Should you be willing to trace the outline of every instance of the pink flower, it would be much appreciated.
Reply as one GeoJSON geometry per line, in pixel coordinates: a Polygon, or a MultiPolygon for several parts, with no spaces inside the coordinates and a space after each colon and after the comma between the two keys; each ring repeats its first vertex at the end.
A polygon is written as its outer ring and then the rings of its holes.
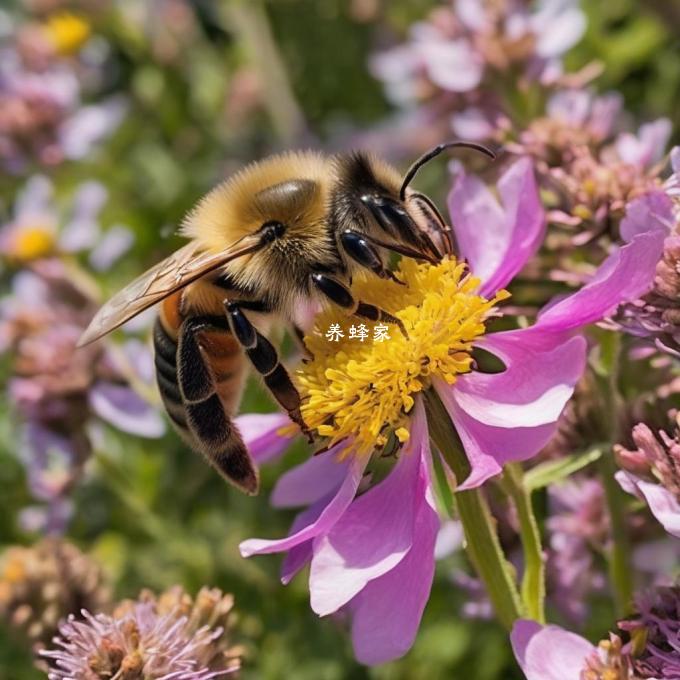
{"type": "MultiPolygon", "coordinates": [[[[288,537],[274,540],[250,539],[240,545],[243,556],[287,551],[281,574],[285,584],[306,564],[310,563],[311,608],[322,617],[343,609],[351,615],[353,647],[360,662],[375,665],[402,655],[411,647],[430,591],[434,568],[434,546],[440,522],[435,506],[425,401],[416,389],[408,415],[409,437],[391,474],[361,493],[371,480],[364,477],[368,456],[358,454],[358,440],[343,440],[280,477],[271,499],[277,507],[306,507],[296,518],[288,537]]],[[[586,343],[578,330],[610,313],[622,301],[635,298],[650,287],[663,239],[661,233],[637,234],[629,244],[613,251],[590,282],[576,293],[549,304],[532,327],[485,335],[474,344],[502,359],[506,370],[491,375],[474,370],[460,373],[451,384],[435,376],[429,385],[436,391],[458,433],[471,467],[471,473],[457,488],[473,488],[499,473],[506,462],[529,459],[542,449],[555,431],[556,423],[584,368],[586,343]]],[[[490,299],[517,274],[542,242],[545,220],[530,161],[523,158],[508,168],[497,184],[500,202],[478,178],[463,174],[457,180],[450,197],[450,209],[460,253],[480,280],[478,293],[490,299]]]]}
{"type": "Polygon", "coordinates": [[[649,594],[635,599],[637,612],[632,618],[618,622],[618,628],[627,633],[631,641],[625,645],[619,636],[612,633],[596,646],[580,636],[553,625],[543,626],[531,620],[518,620],[512,630],[511,641],[515,657],[528,680],[587,680],[613,677],[619,680],[672,680],[680,677],[680,586],[658,587],[649,594]]]}
{"type": "Polygon", "coordinates": [[[543,626],[531,620],[519,620],[514,625],[511,636],[512,647],[518,662],[528,680],[581,680],[601,678],[616,678],[622,680],[633,680],[639,676],[633,675],[633,662],[627,646],[622,645],[620,637],[613,635],[597,647],[578,635],[554,625],[543,626]]]}
{"type": "Polygon", "coordinates": [[[580,636],[556,626],[543,626],[531,620],[519,620],[514,626],[511,637],[512,646],[518,662],[528,680],[581,680],[581,673],[586,667],[587,660],[596,650],[595,646],[580,636]]]}

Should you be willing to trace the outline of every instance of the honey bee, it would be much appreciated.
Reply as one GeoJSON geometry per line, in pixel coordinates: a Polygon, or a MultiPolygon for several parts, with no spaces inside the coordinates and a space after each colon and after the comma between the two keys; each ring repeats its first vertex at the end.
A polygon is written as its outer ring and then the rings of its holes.
{"type": "Polygon", "coordinates": [[[437,146],[413,163],[403,178],[391,165],[365,151],[327,156],[314,152],[292,152],[252,163],[208,193],[185,218],[180,232],[191,241],[132,282],[101,307],[80,339],[79,346],[94,342],[152,305],[160,303],[153,333],[157,382],[166,411],[180,435],[230,482],[250,495],[258,492],[258,472],[232,419],[237,412],[249,366],[256,370],[277,402],[312,440],[300,412],[300,395],[267,336],[275,324],[284,323],[300,337],[303,331],[294,324],[302,305],[334,303],[347,314],[371,321],[395,324],[404,332],[399,320],[377,306],[355,299],[351,289],[352,274],[362,268],[379,277],[396,279],[384,261],[389,252],[434,262],[452,250],[450,230],[429,197],[408,187],[420,167],[449,147],[469,147],[494,156],[487,148],[469,142],[450,142],[437,146]]]}

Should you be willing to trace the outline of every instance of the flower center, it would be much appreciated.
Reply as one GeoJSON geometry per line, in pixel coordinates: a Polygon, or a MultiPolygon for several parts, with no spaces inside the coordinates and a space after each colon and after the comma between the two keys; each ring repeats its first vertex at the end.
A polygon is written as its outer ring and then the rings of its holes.
{"type": "Polygon", "coordinates": [[[357,299],[377,305],[401,320],[409,337],[404,336],[395,325],[390,325],[386,338],[379,323],[361,323],[355,318],[343,322],[335,309],[324,311],[317,317],[313,332],[304,339],[313,358],[299,369],[297,378],[303,400],[302,415],[308,425],[322,436],[329,438],[329,447],[347,437],[354,440],[353,452],[366,455],[385,445],[392,432],[401,443],[409,440],[408,415],[414,404],[414,395],[428,388],[434,376],[453,384],[459,375],[471,371],[473,342],[485,333],[485,322],[495,304],[510,295],[502,290],[489,300],[477,293],[480,280],[470,275],[466,265],[449,256],[435,265],[418,263],[409,259],[403,259],[395,273],[405,286],[389,280],[363,279],[354,282],[353,291],[357,299]],[[331,327],[341,332],[328,333],[331,327]]]}
{"type": "Polygon", "coordinates": [[[37,224],[32,226],[23,228],[16,235],[12,240],[9,250],[9,254],[19,261],[26,262],[40,258],[48,254],[53,250],[55,242],[55,237],[53,229],[47,225],[37,224]]]}
{"type": "Polygon", "coordinates": [[[68,12],[60,12],[49,17],[44,26],[45,31],[48,37],[53,43],[55,50],[58,54],[67,55],[73,54],[77,52],[90,36],[92,30],[90,25],[84,18],[68,12]]]}
{"type": "Polygon", "coordinates": [[[632,677],[632,663],[629,652],[625,649],[619,636],[611,634],[609,639],[601,640],[598,647],[586,661],[586,667],[581,673],[581,680],[628,680],[632,677]]]}

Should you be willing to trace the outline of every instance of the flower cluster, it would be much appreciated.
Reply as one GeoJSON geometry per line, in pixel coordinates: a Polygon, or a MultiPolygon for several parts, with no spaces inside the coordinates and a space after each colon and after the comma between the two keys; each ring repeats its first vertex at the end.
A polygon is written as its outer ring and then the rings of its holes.
{"type": "Polygon", "coordinates": [[[110,589],[99,566],[72,544],[58,539],[48,538],[28,548],[14,546],[5,551],[0,560],[0,619],[14,631],[27,638],[35,650],[43,649],[51,640],[57,630],[60,620],[82,607],[96,612],[106,607],[111,603],[110,589]]]}
{"type": "Polygon", "coordinates": [[[33,163],[52,167],[67,159],[80,159],[87,155],[95,144],[114,130],[123,118],[126,104],[119,98],[113,97],[96,104],[84,104],[88,89],[95,89],[100,76],[102,46],[88,48],[93,26],[84,17],[60,9],[34,21],[17,25],[0,42],[0,163],[11,173],[23,173],[33,163]]]}
{"type": "Polygon", "coordinates": [[[62,531],[70,515],[70,489],[80,476],[91,451],[89,427],[94,416],[136,435],[154,438],[163,435],[165,426],[157,411],[137,394],[149,390],[151,358],[146,346],[132,338],[120,348],[87,347],[76,351],[77,340],[96,309],[98,292],[93,282],[68,256],[83,251],[88,251],[90,266],[106,269],[130,247],[131,233],[121,225],[102,232],[97,217],[107,196],[104,188],[96,182],[85,183],[76,192],[69,220],[62,220],[52,197],[52,185],[44,176],[33,176],[18,198],[13,219],[0,227],[0,253],[10,265],[24,265],[12,278],[10,294],[0,299],[0,349],[11,356],[12,376],[7,386],[11,403],[23,422],[23,445],[20,452],[26,463],[31,492],[44,507],[27,509],[24,513],[25,527],[54,533],[62,531]]]}
{"type": "Polygon", "coordinates": [[[71,616],[59,626],[59,637],[55,638],[53,648],[41,654],[49,665],[49,680],[67,680],[75,677],[90,680],[110,678],[175,678],[179,680],[209,680],[229,675],[237,671],[240,665],[239,650],[231,645],[229,628],[232,622],[233,597],[215,589],[203,588],[194,599],[177,586],[157,597],[149,592],[143,592],[138,600],[122,602],[112,614],[92,614],[84,609],[81,620],[71,616]]]}
{"type": "MultiPolygon", "coordinates": [[[[454,134],[466,139],[490,137],[496,127],[509,125],[508,113],[510,92],[504,89],[511,84],[526,92],[537,85],[554,87],[563,80],[561,56],[581,39],[585,28],[585,18],[576,2],[549,1],[534,10],[525,3],[502,0],[498,2],[476,2],[472,0],[458,0],[433,10],[428,20],[413,25],[409,42],[375,57],[372,64],[373,72],[385,82],[388,95],[397,103],[426,102],[428,117],[435,118],[435,123],[446,123],[448,113],[454,134]]],[[[439,133],[446,137],[446,130],[439,127],[439,133]]]]}

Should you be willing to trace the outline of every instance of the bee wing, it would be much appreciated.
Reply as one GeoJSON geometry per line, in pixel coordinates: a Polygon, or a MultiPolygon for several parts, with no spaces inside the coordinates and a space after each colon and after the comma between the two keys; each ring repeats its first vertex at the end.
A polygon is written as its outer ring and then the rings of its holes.
{"type": "Polygon", "coordinates": [[[238,245],[217,253],[201,253],[199,244],[195,242],[189,243],[144,273],[115,295],[100,308],[78,341],[78,346],[87,345],[99,339],[132,318],[175,292],[214,270],[239,257],[253,252],[261,247],[261,240],[246,242],[243,238],[238,245]]]}

